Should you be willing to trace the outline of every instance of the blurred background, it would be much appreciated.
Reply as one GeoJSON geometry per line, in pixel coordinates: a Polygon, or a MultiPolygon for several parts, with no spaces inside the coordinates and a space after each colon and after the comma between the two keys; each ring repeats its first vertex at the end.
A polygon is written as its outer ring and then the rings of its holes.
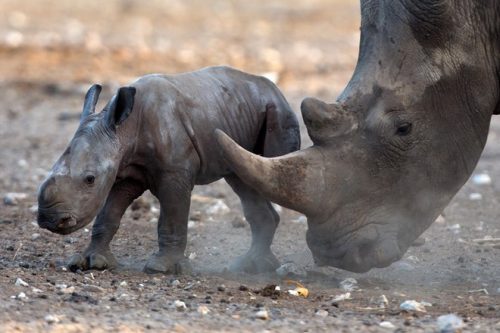
{"type": "Polygon", "coordinates": [[[127,82],[138,76],[151,72],[174,73],[193,70],[205,66],[225,64],[250,72],[269,75],[282,87],[310,94],[324,94],[333,97],[345,84],[355,64],[359,38],[359,0],[261,0],[249,1],[227,0],[171,0],[167,1],[111,0],[107,1],[91,0],[60,1],[56,0],[31,1],[27,0],[1,0],[0,5],[0,76],[1,80],[44,82],[127,82]]]}

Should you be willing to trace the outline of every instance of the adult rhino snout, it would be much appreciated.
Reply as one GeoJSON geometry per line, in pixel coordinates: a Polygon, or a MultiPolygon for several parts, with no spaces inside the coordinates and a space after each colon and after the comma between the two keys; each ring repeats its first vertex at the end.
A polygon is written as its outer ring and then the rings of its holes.
{"type": "Polygon", "coordinates": [[[361,273],[366,272],[373,268],[381,268],[386,267],[401,258],[404,253],[401,248],[396,235],[386,234],[381,234],[380,229],[373,225],[369,225],[347,236],[342,240],[332,241],[331,238],[325,238],[325,233],[309,229],[307,235],[307,243],[312,252],[315,263],[319,266],[332,266],[354,272],[361,273]]]}

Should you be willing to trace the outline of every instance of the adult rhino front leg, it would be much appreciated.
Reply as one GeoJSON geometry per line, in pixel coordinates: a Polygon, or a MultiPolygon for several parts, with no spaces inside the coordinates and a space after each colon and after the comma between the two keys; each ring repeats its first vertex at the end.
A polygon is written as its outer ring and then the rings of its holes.
{"type": "Polygon", "coordinates": [[[240,198],[245,218],[250,224],[252,235],[251,247],[246,254],[236,259],[230,266],[230,270],[234,271],[250,273],[259,273],[275,271],[279,266],[279,262],[272,252],[270,247],[277,227],[280,219],[278,214],[274,209],[269,201],[265,199],[257,192],[244,183],[234,175],[225,178],[228,183],[240,198]]]}
{"type": "Polygon", "coordinates": [[[191,269],[188,259],[184,255],[187,242],[187,227],[190,205],[190,198],[193,185],[192,178],[188,172],[173,172],[161,178],[154,192],[160,202],[160,214],[157,226],[159,250],[149,258],[144,268],[145,273],[171,273],[176,274],[189,273],[191,269]]]}
{"type": "Polygon", "coordinates": [[[105,205],[98,215],[93,226],[91,242],[83,253],[74,255],[70,260],[68,264],[68,268],[73,271],[94,269],[101,270],[113,268],[117,267],[117,262],[109,247],[111,241],[119,228],[121,219],[125,211],[130,204],[147,189],[141,182],[135,180],[125,179],[115,184],[112,188],[107,198],[105,205]]]}

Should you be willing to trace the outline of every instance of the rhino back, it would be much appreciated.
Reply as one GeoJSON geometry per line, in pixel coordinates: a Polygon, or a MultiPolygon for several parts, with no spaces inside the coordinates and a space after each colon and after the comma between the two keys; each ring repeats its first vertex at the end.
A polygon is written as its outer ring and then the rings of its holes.
{"type": "Polygon", "coordinates": [[[186,146],[192,146],[199,158],[199,170],[196,179],[196,183],[203,184],[213,181],[230,172],[230,170],[224,161],[214,135],[215,129],[220,129],[227,133],[239,144],[248,150],[253,151],[258,141],[265,118],[266,106],[273,102],[281,112],[291,112],[287,103],[276,86],[266,79],[245,73],[226,67],[210,67],[198,71],[174,75],[152,75],[144,77],[135,84],[139,88],[139,92],[144,91],[148,97],[143,97],[148,100],[154,99],[154,107],[147,108],[146,113],[156,120],[149,123],[167,128],[169,143],[162,143],[166,149],[177,151],[189,150],[186,146]]]}

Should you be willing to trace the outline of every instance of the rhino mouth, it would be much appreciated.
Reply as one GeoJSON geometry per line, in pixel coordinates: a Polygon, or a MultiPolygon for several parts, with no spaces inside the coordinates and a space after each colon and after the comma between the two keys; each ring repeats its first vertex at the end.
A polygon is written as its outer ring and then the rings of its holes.
{"type": "Polygon", "coordinates": [[[39,210],[37,222],[40,227],[48,230],[55,233],[65,235],[73,232],[80,228],[81,228],[82,224],[70,213],[66,212],[60,213],[52,213],[43,209],[39,210]]]}
{"type": "Polygon", "coordinates": [[[382,225],[379,223],[371,223],[347,235],[341,239],[334,240],[321,237],[326,233],[317,234],[316,232],[309,230],[306,237],[308,245],[311,250],[316,265],[321,266],[331,266],[358,273],[366,272],[373,268],[381,268],[386,267],[401,258],[404,253],[401,248],[396,235],[389,233],[382,233],[380,229],[382,225]]]}

